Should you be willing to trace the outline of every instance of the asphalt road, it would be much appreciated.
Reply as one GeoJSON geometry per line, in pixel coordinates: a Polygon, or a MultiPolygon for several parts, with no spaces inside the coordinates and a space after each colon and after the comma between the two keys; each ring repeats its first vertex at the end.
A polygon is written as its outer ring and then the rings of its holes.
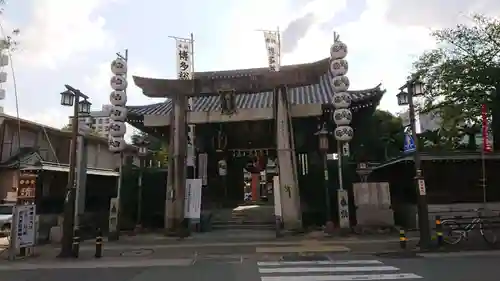
{"type": "Polygon", "coordinates": [[[192,262],[181,265],[166,266],[159,264],[152,266],[143,261],[119,267],[111,264],[107,268],[104,259],[98,268],[13,270],[0,270],[0,281],[92,281],[96,280],[117,281],[149,281],[180,280],[193,281],[204,280],[211,281],[215,280],[232,281],[335,281],[366,280],[413,280],[436,281],[498,281],[500,274],[500,252],[490,252],[488,253],[471,255],[467,253],[450,254],[439,254],[431,257],[409,258],[383,258],[371,255],[339,254],[326,255],[320,258],[304,257],[281,260],[278,256],[234,255],[221,255],[201,256],[192,262]]]}

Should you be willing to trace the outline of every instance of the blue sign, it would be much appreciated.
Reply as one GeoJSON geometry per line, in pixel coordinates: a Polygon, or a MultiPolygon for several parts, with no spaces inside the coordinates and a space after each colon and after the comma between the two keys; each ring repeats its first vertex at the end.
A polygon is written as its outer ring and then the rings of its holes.
{"type": "Polygon", "coordinates": [[[404,153],[410,153],[415,151],[416,149],[413,137],[411,135],[407,134],[405,134],[404,141],[404,153]]]}

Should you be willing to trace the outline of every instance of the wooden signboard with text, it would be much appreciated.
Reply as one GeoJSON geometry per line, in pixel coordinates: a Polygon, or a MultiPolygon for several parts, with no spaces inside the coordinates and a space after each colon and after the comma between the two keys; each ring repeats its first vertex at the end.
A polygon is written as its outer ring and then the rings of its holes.
{"type": "Polygon", "coordinates": [[[20,174],[18,187],[17,196],[18,201],[26,202],[27,201],[35,201],[36,189],[36,185],[37,175],[35,174],[30,174],[24,173],[26,174],[20,174]]]}

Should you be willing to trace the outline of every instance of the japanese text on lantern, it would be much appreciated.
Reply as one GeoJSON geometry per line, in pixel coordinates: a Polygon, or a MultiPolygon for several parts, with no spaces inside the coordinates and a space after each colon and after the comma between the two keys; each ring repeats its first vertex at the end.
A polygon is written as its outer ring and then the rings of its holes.
{"type": "Polygon", "coordinates": [[[189,41],[179,40],[178,39],[177,46],[177,51],[178,73],[178,78],[181,79],[185,80],[187,79],[191,79],[191,47],[190,49],[191,44],[189,41]]]}

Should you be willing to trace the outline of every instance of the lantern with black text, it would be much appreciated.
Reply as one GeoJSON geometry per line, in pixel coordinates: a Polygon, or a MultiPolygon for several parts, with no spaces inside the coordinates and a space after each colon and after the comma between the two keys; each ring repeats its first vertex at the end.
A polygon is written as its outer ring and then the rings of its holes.
{"type": "Polygon", "coordinates": [[[126,145],[124,138],[126,131],[126,126],[125,122],[127,117],[127,111],[126,107],[127,97],[126,93],[127,85],[127,59],[118,54],[118,58],[117,58],[111,62],[111,71],[113,75],[110,81],[110,85],[113,90],[110,95],[110,99],[111,107],[109,111],[111,122],[109,126],[109,133],[110,137],[109,142],[109,150],[116,153],[121,152],[125,149],[126,145]]]}

